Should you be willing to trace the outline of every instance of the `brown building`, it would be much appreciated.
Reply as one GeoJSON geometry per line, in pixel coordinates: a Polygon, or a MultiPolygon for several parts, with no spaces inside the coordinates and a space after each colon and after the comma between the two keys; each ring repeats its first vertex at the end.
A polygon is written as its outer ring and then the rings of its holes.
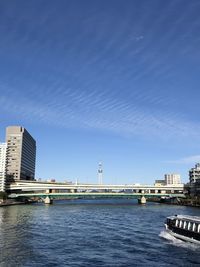
{"type": "Polygon", "coordinates": [[[10,126],[6,128],[7,157],[7,164],[6,168],[7,178],[9,180],[33,180],[35,176],[35,171],[36,149],[36,142],[26,129],[20,126],[10,126]]]}

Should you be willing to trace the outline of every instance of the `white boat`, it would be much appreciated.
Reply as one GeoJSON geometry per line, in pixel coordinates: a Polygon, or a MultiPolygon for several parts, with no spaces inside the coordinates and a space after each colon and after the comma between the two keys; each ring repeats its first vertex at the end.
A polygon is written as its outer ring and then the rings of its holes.
{"type": "Polygon", "coordinates": [[[180,215],[176,215],[168,217],[167,218],[165,223],[166,231],[178,239],[189,242],[193,243],[200,244],[200,217],[196,216],[180,215]]]}

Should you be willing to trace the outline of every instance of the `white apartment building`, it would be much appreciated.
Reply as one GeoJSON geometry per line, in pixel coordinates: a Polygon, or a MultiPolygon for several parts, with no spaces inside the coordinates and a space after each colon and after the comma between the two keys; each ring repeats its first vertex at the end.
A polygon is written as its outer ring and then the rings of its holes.
{"type": "Polygon", "coordinates": [[[0,143],[0,191],[5,191],[6,179],[6,167],[7,151],[7,143],[0,143]]]}
{"type": "Polygon", "coordinates": [[[181,179],[180,174],[176,174],[172,173],[173,174],[166,174],[164,175],[165,179],[165,181],[166,185],[170,185],[181,184],[181,179]]]}

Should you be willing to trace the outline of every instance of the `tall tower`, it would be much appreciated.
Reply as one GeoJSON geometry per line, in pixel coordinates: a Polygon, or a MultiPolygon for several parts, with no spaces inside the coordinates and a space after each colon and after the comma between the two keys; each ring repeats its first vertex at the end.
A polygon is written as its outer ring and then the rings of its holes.
{"type": "Polygon", "coordinates": [[[20,126],[11,126],[6,128],[7,155],[7,171],[7,179],[10,180],[33,180],[35,175],[35,170],[36,148],[36,143],[32,136],[30,135],[26,129],[20,126]]]}
{"type": "Polygon", "coordinates": [[[103,183],[103,173],[102,164],[103,163],[99,162],[98,175],[98,183],[101,184],[103,183]]]}

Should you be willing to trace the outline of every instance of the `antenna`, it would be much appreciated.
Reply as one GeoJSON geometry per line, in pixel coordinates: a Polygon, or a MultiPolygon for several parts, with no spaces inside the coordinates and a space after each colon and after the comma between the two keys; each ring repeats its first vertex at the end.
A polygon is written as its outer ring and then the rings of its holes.
{"type": "Polygon", "coordinates": [[[103,183],[103,173],[102,164],[103,163],[99,162],[98,173],[98,183],[101,184],[103,183]]]}

